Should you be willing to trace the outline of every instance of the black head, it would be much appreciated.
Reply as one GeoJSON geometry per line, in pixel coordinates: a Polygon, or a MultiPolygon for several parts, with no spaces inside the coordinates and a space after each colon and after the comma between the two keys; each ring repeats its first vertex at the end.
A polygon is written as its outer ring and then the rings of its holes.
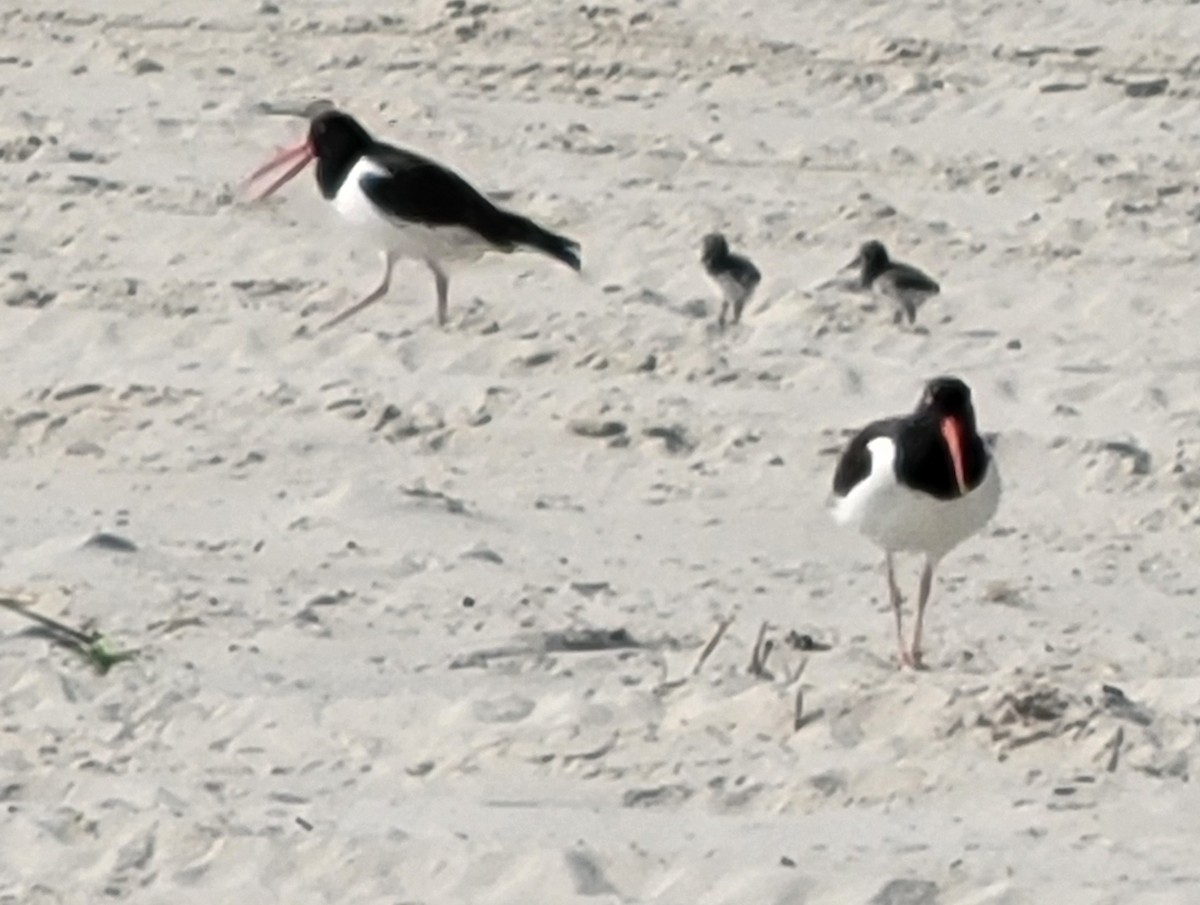
{"type": "Polygon", "coordinates": [[[308,140],[308,145],[312,154],[317,160],[317,183],[322,194],[326,199],[334,197],[347,175],[363,154],[370,151],[375,142],[368,132],[351,116],[340,111],[331,109],[317,114],[311,121],[308,140]]]}
{"type": "Polygon", "coordinates": [[[891,262],[885,246],[877,240],[871,240],[861,246],[858,255],[850,266],[860,268],[864,285],[869,285],[888,268],[891,262]]]}
{"type": "Polygon", "coordinates": [[[252,182],[287,165],[291,167],[257,195],[258,200],[267,198],[306,168],[313,159],[317,159],[317,183],[324,197],[331,198],[346,175],[362,155],[376,143],[361,125],[350,116],[333,108],[325,101],[309,106],[313,113],[307,138],[297,145],[284,149],[250,176],[252,182]]]}
{"type": "Polygon", "coordinates": [[[935,494],[946,498],[945,493],[964,495],[982,481],[987,467],[987,454],[977,431],[970,389],[962,380],[951,376],[939,376],[928,382],[910,423],[911,430],[919,443],[930,443],[934,437],[940,437],[939,445],[945,451],[936,457],[925,457],[922,464],[934,470],[927,476],[929,485],[939,487],[935,494]]]}
{"type": "Polygon", "coordinates": [[[961,379],[951,376],[939,376],[928,381],[917,409],[918,412],[925,412],[938,418],[953,417],[958,418],[973,426],[974,416],[970,389],[961,379]]]}
{"type": "Polygon", "coordinates": [[[702,245],[702,259],[706,261],[720,260],[728,256],[729,252],[728,244],[726,238],[720,233],[711,233],[704,237],[702,245]]]}
{"type": "Polygon", "coordinates": [[[334,166],[355,160],[373,144],[373,140],[367,131],[351,116],[338,110],[325,110],[312,118],[309,131],[309,145],[314,156],[320,161],[334,166]]]}

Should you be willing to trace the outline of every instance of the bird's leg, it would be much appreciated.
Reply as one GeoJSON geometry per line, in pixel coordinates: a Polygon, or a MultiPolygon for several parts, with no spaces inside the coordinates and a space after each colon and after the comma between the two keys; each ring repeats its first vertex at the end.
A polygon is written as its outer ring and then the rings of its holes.
{"type": "Polygon", "coordinates": [[[431,258],[427,258],[426,263],[434,275],[437,295],[437,321],[439,326],[445,326],[448,319],[448,277],[436,261],[431,258]]]}
{"type": "Polygon", "coordinates": [[[899,665],[902,669],[905,665],[912,665],[909,661],[909,655],[905,646],[902,625],[902,596],[895,578],[894,569],[893,555],[889,550],[886,554],[886,569],[890,600],[894,612],[899,653],[899,665]]]}
{"type": "Polygon", "coordinates": [[[360,301],[346,309],[321,326],[322,330],[327,329],[345,320],[383,297],[389,291],[391,274],[395,262],[395,258],[390,251],[383,251],[382,255],[384,266],[383,276],[379,285],[360,301]]]}
{"type": "Polygon", "coordinates": [[[924,611],[931,591],[934,564],[932,560],[927,558],[921,575],[913,639],[909,654],[910,664],[915,668],[921,668],[922,660],[921,641],[924,611]]]}
{"type": "Polygon", "coordinates": [[[733,304],[733,323],[738,324],[742,323],[742,308],[744,308],[746,303],[746,294],[742,289],[738,289],[738,292],[734,293],[732,298],[726,304],[733,304]]]}
{"type": "Polygon", "coordinates": [[[723,300],[718,319],[718,327],[723,330],[726,325],[726,320],[729,307],[729,302],[727,298],[723,300]]]}

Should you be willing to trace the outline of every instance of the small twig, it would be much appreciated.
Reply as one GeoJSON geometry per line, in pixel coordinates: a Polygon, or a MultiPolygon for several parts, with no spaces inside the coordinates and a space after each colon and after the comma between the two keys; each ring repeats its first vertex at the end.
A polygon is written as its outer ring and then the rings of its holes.
{"type": "Polygon", "coordinates": [[[90,635],[58,621],[40,614],[29,609],[21,602],[12,598],[0,598],[0,605],[19,615],[38,623],[49,630],[56,636],[61,636],[60,640],[79,645],[90,645],[96,638],[95,634],[90,635]]]}
{"type": "Polygon", "coordinates": [[[1064,724],[1061,731],[1065,734],[1069,730],[1073,729],[1076,730],[1071,740],[1076,741],[1083,737],[1090,725],[1089,719],[1096,714],[1092,713],[1087,717],[1064,724]]]}
{"type": "Polygon", "coordinates": [[[752,651],[751,661],[748,670],[751,675],[758,676],[764,676],[766,661],[772,646],[770,642],[765,640],[768,624],[765,620],[761,625],[757,638],[752,651]]]}
{"type": "Polygon", "coordinates": [[[795,701],[794,712],[793,730],[798,731],[804,724],[803,703],[804,705],[803,689],[798,689],[795,701]]]}
{"type": "Polygon", "coordinates": [[[1109,744],[1112,750],[1106,768],[1109,773],[1115,772],[1118,766],[1121,748],[1124,740],[1124,728],[1119,726],[1109,744]]]}
{"type": "Polygon", "coordinates": [[[785,679],[785,685],[791,685],[798,681],[803,675],[809,662],[809,658],[805,657],[800,660],[794,674],[789,667],[785,679]]]}
{"type": "Polygon", "coordinates": [[[102,675],[106,674],[114,665],[134,658],[138,655],[138,650],[118,651],[109,650],[103,636],[97,632],[87,633],[61,622],[33,611],[19,601],[12,598],[0,598],[1,606],[40,625],[53,640],[73,650],[82,656],[102,675]]]}
{"type": "Polygon", "coordinates": [[[718,622],[714,633],[702,651],[693,669],[692,674],[695,675],[699,673],[703,665],[712,653],[733,621],[732,617],[718,622]]]}

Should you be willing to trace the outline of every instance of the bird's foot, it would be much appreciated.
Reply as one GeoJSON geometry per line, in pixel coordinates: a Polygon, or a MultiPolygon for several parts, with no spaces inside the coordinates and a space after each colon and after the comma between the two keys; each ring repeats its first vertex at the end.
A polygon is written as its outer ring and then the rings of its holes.
{"type": "Polygon", "coordinates": [[[899,656],[898,669],[902,670],[906,668],[916,671],[923,671],[927,669],[923,660],[923,655],[921,651],[917,649],[901,649],[899,656]]]}

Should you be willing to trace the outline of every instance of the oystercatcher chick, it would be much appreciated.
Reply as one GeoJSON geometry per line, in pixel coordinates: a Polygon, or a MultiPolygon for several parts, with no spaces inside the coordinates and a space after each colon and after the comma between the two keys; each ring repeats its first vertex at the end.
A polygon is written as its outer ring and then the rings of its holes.
{"type": "Polygon", "coordinates": [[[399,258],[423,260],[435,277],[438,325],[447,323],[450,264],[475,261],[488,251],[510,252],[523,248],[542,252],[579,271],[579,243],[546,229],[524,216],[499,208],[455,172],[419,154],[375,140],[352,116],[335,109],[326,109],[312,117],[307,138],[297,146],[284,150],[250,176],[251,183],[291,162],[292,166],[256,196],[257,201],[269,197],[316,159],[316,181],[323,197],[332,202],[338,213],[380,248],[384,266],[382,281],[369,294],[322,326],[331,327],[381,299],[389,290],[392,269],[399,258]]]}
{"type": "Polygon", "coordinates": [[[922,271],[910,265],[891,260],[885,247],[880,241],[872,240],[862,245],[856,258],[847,265],[845,269],[860,269],[862,286],[887,298],[896,306],[894,322],[899,324],[904,317],[912,325],[915,321],[918,308],[929,298],[940,293],[939,284],[922,271]]]}
{"type": "Polygon", "coordinates": [[[977,431],[970,389],[956,377],[939,377],[929,381],[913,414],[874,421],[851,439],[837,466],[833,481],[835,521],[857,530],[885,551],[888,588],[895,618],[901,666],[921,667],[921,630],[935,568],[946,553],[983,528],[997,510],[1002,488],[995,462],[977,431]],[[904,551],[924,553],[912,643],[905,647],[901,610],[902,598],[895,579],[893,555],[904,551]]]}
{"type": "Polygon", "coordinates": [[[761,273],[748,258],[731,252],[725,237],[719,233],[712,233],[703,238],[701,260],[708,275],[722,293],[723,300],[718,322],[719,327],[724,328],[730,306],[733,311],[732,323],[739,324],[744,307],[761,281],[761,273]]]}

